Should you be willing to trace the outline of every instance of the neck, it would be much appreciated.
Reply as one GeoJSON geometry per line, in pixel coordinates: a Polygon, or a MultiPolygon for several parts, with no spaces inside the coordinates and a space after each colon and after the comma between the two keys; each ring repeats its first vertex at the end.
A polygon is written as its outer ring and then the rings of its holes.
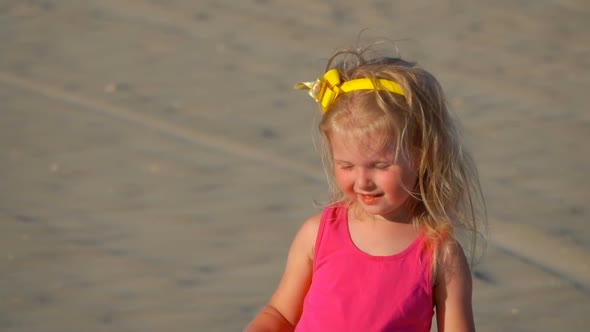
{"type": "Polygon", "coordinates": [[[377,222],[383,222],[399,224],[408,225],[412,224],[414,215],[414,213],[412,213],[413,209],[408,206],[404,203],[399,212],[400,213],[393,213],[385,215],[375,215],[367,213],[362,207],[354,202],[350,204],[349,208],[351,211],[351,215],[355,217],[358,221],[377,222]]]}

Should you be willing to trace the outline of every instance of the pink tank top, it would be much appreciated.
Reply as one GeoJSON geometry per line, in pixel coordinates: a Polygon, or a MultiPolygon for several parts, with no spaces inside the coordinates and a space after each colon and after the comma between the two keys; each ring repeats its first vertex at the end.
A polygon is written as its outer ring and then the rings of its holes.
{"type": "Polygon", "coordinates": [[[433,297],[430,279],[431,258],[427,250],[423,250],[424,238],[421,234],[403,251],[391,256],[372,256],[361,251],[354,245],[349,234],[347,210],[346,206],[332,206],[323,211],[315,246],[312,283],[304,301],[303,313],[296,327],[295,332],[396,331],[410,332],[417,331],[426,332],[430,331],[433,314],[433,297]]]}

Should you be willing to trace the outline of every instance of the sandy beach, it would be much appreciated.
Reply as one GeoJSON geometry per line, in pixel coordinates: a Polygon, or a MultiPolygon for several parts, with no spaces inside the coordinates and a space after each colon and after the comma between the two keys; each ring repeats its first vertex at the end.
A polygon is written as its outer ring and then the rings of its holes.
{"type": "Polygon", "coordinates": [[[0,330],[12,332],[95,331],[240,331],[267,300],[280,278],[289,244],[297,228],[328,197],[322,167],[312,139],[317,108],[305,94],[291,90],[294,83],[315,78],[335,50],[352,45],[362,30],[365,40],[388,38],[404,58],[419,62],[440,79],[479,167],[490,220],[488,250],[474,269],[474,312],[478,331],[584,331],[590,329],[590,182],[585,174],[589,169],[590,115],[585,98],[590,88],[590,2],[579,0],[545,1],[364,1],[288,1],[284,0],[212,1],[169,0],[35,1],[0,0],[0,182],[0,330]]]}

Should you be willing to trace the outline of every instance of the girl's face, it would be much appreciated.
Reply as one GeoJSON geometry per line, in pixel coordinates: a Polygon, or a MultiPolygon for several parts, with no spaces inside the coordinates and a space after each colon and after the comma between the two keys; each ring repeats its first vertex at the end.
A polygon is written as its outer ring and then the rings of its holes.
{"type": "Polygon", "coordinates": [[[379,216],[392,221],[408,222],[410,217],[409,204],[405,204],[410,196],[408,192],[414,189],[417,179],[417,174],[410,161],[400,155],[395,161],[395,146],[379,144],[369,136],[363,140],[359,141],[342,134],[333,133],[329,137],[332,151],[335,179],[340,189],[349,200],[359,206],[370,215],[379,216]]]}

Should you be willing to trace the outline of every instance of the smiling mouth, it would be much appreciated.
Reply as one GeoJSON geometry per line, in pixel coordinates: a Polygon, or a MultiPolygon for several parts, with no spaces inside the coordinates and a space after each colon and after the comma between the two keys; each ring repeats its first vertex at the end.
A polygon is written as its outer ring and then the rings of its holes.
{"type": "Polygon", "coordinates": [[[358,194],[359,197],[365,204],[370,205],[375,204],[383,195],[384,194],[370,195],[362,194],[358,194]]]}

